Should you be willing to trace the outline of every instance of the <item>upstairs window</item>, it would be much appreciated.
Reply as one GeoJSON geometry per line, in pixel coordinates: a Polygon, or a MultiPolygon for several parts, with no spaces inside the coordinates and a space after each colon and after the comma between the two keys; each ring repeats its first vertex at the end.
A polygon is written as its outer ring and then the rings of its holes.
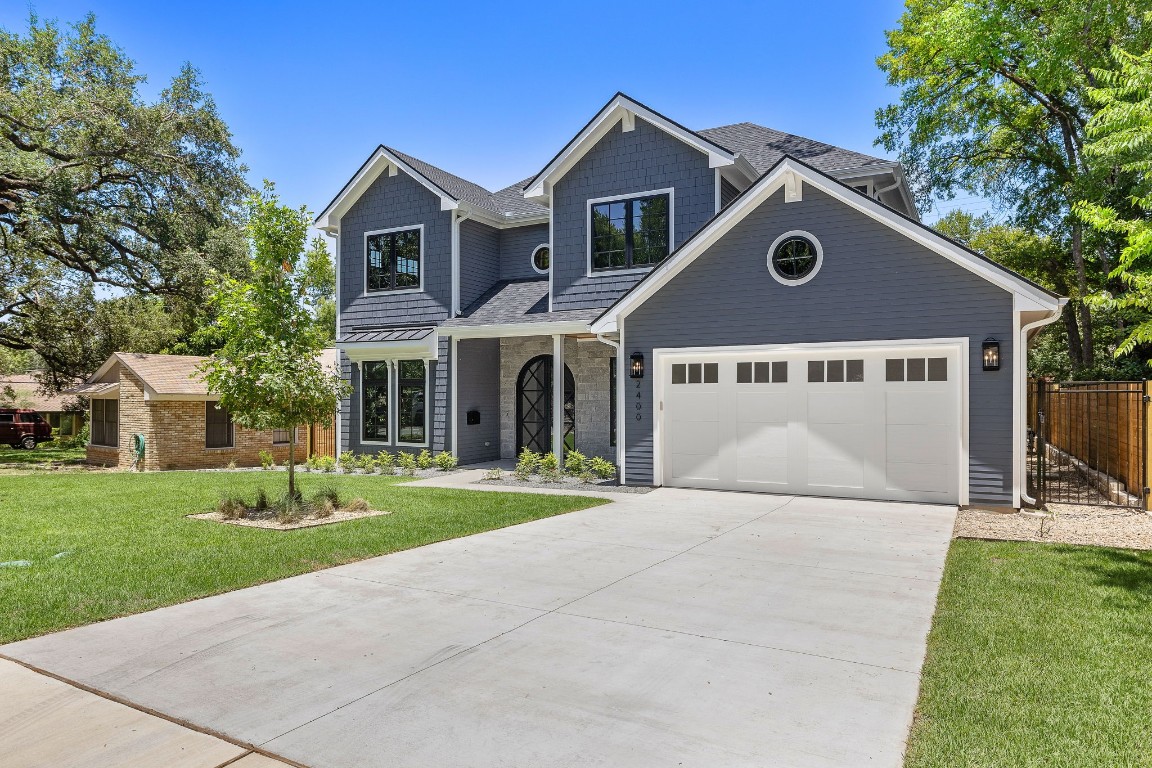
{"type": "Polygon", "coordinates": [[[671,190],[665,192],[634,197],[591,202],[590,242],[592,271],[647,268],[659,263],[668,256],[672,239],[671,190]]]}
{"type": "Polygon", "coordinates": [[[421,286],[422,252],[422,227],[366,233],[366,289],[367,293],[404,290],[419,290],[421,286]]]}

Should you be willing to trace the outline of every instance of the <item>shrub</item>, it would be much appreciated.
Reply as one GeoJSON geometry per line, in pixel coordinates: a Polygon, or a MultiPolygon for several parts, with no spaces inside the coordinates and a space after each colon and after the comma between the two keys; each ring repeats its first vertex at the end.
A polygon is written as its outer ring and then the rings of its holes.
{"type": "Polygon", "coordinates": [[[595,475],[601,479],[608,480],[615,479],[617,474],[617,468],[613,463],[600,457],[593,457],[589,463],[589,468],[595,475]]]}
{"type": "Polygon", "coordinates": [[[375,466],[376,470],[381,473],[386,475],[390,475],[394,474],[395,458],[389,451],[381,451],[376,455],[375,466]]]}
{"type": "Polygon", "coordinates": [[[266,491],[262,487],[258,489],[254,509],[257,511],[266,511],[269,507],[269,503],[266,491]]]}
{"type": "Polygon", "coordinates": [[[520,453],[514,473],[517,479],[524,481],[528,480],[530,476],[539,470],[541,459],[540,455],[525,447],[520,453]]]}
{"type": "Polygon", "coordinates": [[[561,473],[557,463],[557,465],[546,465],[541,467],[539,474],[541,481],[548,483],[557,483],[561,481],[562,475],[561,473]]]}
{"type": "Polygon", "coordinates": [[[458,463],[458,459],[452,454],[446,451],[443,451],[435,456],[435,463],[438,469],[445,472],[449,471],[457,467],[458,463]]]}
{"type": "Polygon", "coordinates": [[[343,508],[345,511],[352,512],[365,512],[370,511],[371,508],[369,504],[365,499],[357,497],[346,503],[343,508]]]}
{"type": "Polygon", "coordinates": [[[497,467],[487,469],[482,479],[490,481],[498,481],[503,479],[503,471],[497,467]]]}
{"type": "Polygon", "coordinates": [[[588,460],[583,454],[578,451],[574,450],[566,454],[564,465],[565,472],[569,474],[578,476],[582,474],[585,470],[588,460]]]}
{"type": "Polygon", "coordinates": [[[365,453],[360,455],[354,460],[353,465],[356,468],[366,472],[370,472],[374,470],[376,463],[376,457],[371,454],[365,453]]]}
{"type": "Polygon", "coordinates": [[[260,463],[263,470],[269,470],[276,466],[274,456],[268,451],[261,450],[259,454],[260,463]]]}
{"type": "Polygon", "coordinates": [[[318,457],[317,463],[317,467],[320,471],[328,473],[334,472],[336,468],[336,460],[330,456],[318,457]]]}
{"type": "Polygon", "coordinates": [[[244,500],[236,496],[227,495],[221,498],[218,503],[216,511],[225,519],[231,520],[243,518],[247,510],[247,505],[244,500]]]}
{"type": "Polygon", "coordinates": [[[330,503],[335,508],[340,508],[340,499],[338,490],[335,486],[329,485],[323,487],[313,496],[311,500],[314,505],[319,505],[326,501],[330,503]]]}
{"type": "Polygon", "coordinates": [[[231,470],[237,470],[237,464],[235,459],[233,459],[226,465],[226,469],[231,470]]]}
{"type": "Polygon", "coordinates": [[[418,467],[417,458],[412,453],[401,451],[397,457],[397,463],[406,475],[414,476],[418,467]]]}
{"type": "Polygon", "coordinates": [[[282,524],[288,524],[299,522],[305,515],[308,510],[302,502],[298,499],[285,494],[276,505],[276,521],[282,524]]]}
{"type": "Polygon", "coordinates": [[[590,469],[592,468],[585,466],[577,476],[580,481],[584,483],[593,483],[596,479],[596,474],[590,469]]]}
{"type": "Polygon", "coordinates": [[[318,457],[314,455],[308,457],[304,463],[305,468],[310,471],[315,470],[319,468],[318,461],[318,457]]]}
{"type": "Polygon", "coordinates": [[[417,465],[419,469],[424,470],[432,468],[435,461],[431,452],[427,449],[422,449],[416,459],[417,465]]]}
{"type": "Polygon", "coordinates": [[[549,473],[558,473],[560,470],[560,463],[554,452],[549,452],[542,455],[539,461],[538,470],[540,474],[549,473]]]}
{"type": "Polygon", "coordinates": [[[318,519],[322,519],[330,517],[336,512],[336,508],[332,502],[326,498],[322,498],[312,502],[309,506],[312,516],[318,519]]]}
{"type": "Polygon", "coordinates": [[[351,471],[355,467],[356,459],[356,454],[352,451],[344,451],[339,453],[338,465],[347,471],[351,471]]]}

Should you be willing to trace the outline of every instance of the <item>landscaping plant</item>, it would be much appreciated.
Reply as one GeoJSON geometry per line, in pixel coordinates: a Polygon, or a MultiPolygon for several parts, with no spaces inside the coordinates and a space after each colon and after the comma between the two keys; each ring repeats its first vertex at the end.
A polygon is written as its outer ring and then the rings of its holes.
{"type": "Polygon", "coordinates": [[[552,451],[544,454],[540,457],[538,473],[543,482],[560,482],[561,478],[560,463],[556,456],[552,451]]]}
{"type": "Polygon", "coordinates": [[[450,471],[458,466],[458,459],[452,454],[446,451],[443,451],[435,456],[435,462],[438,469],[445,472],[450,471]]]}
{"type": "Polygon", "coordinates": [[[426,470],[432,468],[434,463],[434,457],[428,449],[423,449],[417,456],[416,461],[418,468],[422,470],[426,470]]]}
{"type": "MultiPolygon", "coordinates": [[[[262,193],[249,197],[247,231],[250,247],[250,277],[243,280],[219,275],[213,282],[212,306],[219,312],[214,326],[225,343],[200,367],[206,384],[239,425],[257,430],[282,429],[295,431],[298,426],[327,420],[350,390],[335,368],[326,367],[319,358],[326,340],[305,303],[310,284],[304,248],[311,217],[305,208],[295,209],[281,204],[269,182],[262,193]]],[[[298,499],[295,483],[295,442],[290,440],[288,460],[288,496],[298,499]]],[[[311,245],[314,251],[326,248],[319,238],[311,245]]]]}
{"type": "Polygon", "coordinates": [[[617,474],[617,467],[611,462],[598,456],[592,458],[589,463],[589,468],[595,475],[601,479],[608,480],[615,479],[617,474]]]}
{"type": "Polygon", "coordinates": [[[383,450],[376,455],[375,469],[381,474],[388,475],[394,475],[395,458],[390,452],[383,450]]]}
{"type": "Polygon", "coordinates": [[[568,475],[579,476],[584,472],[588,459],[578,451],[574,450],[567,453],[564,463],[564,470],[568,475]]]}
{"type": "Polygon", "coordinates": [[[269,470],[275,467],[275,461],[273,455],[269,452],[262,449],[259,453],[260,462],[262,469],[269,470]]]}
{"type": "Polygon", "coordinates": [[[401,451],[397,457],[397,464],[405,475],[414,476],[418,468],[417,460],[413,453],[401,451]]]}
{"type": "Polygon", "coordinates": [[[541,459],[540,455],[525,447],[520,454],[514,472],[516,478],[521,481],[526,481],[539,470],[541,459]]]}

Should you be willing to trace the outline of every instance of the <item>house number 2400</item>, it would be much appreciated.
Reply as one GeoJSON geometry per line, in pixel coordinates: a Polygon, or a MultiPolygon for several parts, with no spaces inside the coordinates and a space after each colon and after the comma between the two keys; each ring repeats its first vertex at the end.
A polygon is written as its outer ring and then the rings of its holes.
{"type": "Polygon", "coordinates": [[[641,380],[637,379],[635,382],[636,397],[635,410],[635,421],[641,421],[642,417],[642,387],[641,380]]]}

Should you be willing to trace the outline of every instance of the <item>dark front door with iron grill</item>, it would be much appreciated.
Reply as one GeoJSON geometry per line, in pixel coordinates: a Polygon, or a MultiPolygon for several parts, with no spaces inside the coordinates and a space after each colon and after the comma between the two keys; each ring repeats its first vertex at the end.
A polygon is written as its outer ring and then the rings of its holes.
{"type": "MultiPolygon", "coordinates": [[[[525,448],[540,453],[546,453],[552,450],[552,355],[541,355],[528,361],[522,369],[517,380],[517,454],[525,448]]],[[[564,409],[565,447],[571,451],[574,447],[575,399],[575,383],[570,370],[565,365],[564,378],[564,409]]]]}

